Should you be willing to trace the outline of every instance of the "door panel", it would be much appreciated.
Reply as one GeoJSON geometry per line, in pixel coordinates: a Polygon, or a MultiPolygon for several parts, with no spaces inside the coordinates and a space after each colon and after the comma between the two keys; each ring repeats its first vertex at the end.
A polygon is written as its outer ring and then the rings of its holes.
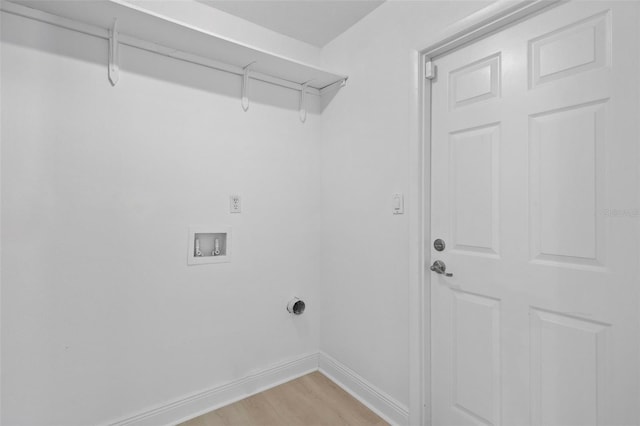
{"type": "Polygon", "coordinates": [[[604,215],[593,215],[603,209],[605,171],[603,157],[606,153],[604,147],[607,121],[605,117],[608,100],[599,100],[594,102],[536,114],[531,116],[529,124],[530,135],[529,140],[530,204],[532,259],[553,261],[557,264],[582,264],[603,265],[605,253],[604,228],[604,215]]]}
{"type": "Polygon", "coordinates": [[[532,418],[534,424],[547,425],[587,425],[598,424],[598,411],[604,409],[601,405],[608,397],[600,387],[605,381],[606,338],[610,325],[557,313],[531,308],[531,345],[530,356],[531,360],[532,418]]]}
{"type": "Polygon", "coordinates": [[[500,313],[498,300],[463,292],[452,291],[453,301],[454,348],[453,375],[454,381],[453,392],[454,403],[460,410],[464,411],[481,422],[495,424],[500,416],[500,313]]]}
{"type": "Polygon", "coordinates": [[[500,96],[500,55],[493,55],[489,57],[464,66],[457,70],[451,72],[450,77],[450,104],[452,109],[500,96]]]}
{"type": "Polygon", "coordinates": [[[565,27],[543,35],[534,39],[529,42],[530,60],[529,58],[531,87],[550,81],[571,76],[581,72],[610,65],[609,35],[610,15],[608,10],[586,19],[570,24],[565,27]]]}
{"type": "Polygon", "coordinates": [[[451,237],[452,247],[455,251],[498,255],[499,235],[498,211],[499,201],[498,162],[500,128],[496,123],[478,128],[468,129],[452,133],[449,141],[450,157],[450,192],[452,233],[451,237]]]}
{"type": "Polygon", "coordinates": [[[640,323],[638,281],[638,84],[638,2],[579,2],[563,4],[435,60],[439,77],[432,83],[431,152],[431,230],[433,239],[442,238],[447,244],[443,253],[432,250],[431,261],[443,260],[452,276],[431,273],[432,411],[434,425],[640,425],[639,348],[640,323]]]}

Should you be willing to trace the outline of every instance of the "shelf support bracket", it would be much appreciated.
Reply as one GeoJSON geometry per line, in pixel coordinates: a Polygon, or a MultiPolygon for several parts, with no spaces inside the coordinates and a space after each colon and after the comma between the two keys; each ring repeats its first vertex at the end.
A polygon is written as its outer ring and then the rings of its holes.
{"type": "Polygon", "coordinates": [[[119,47],[118,36],[118,23],[117,19],[115,19],[112,27],[109,31],[109,53],[108,76],[109,80],[112,86],[114,86],[118,83],[119,79],[119,67],[118,58],[119,56],[118,51],[119,47]]]}
{"type": "Polygon", "coordinates": [[[243,73],[241,93],[241,103],[242,107],[245,112],[249,109],[249,101],[247,93],[248,89],[248,84],[250,67],[256,62],[252,62],[243,68],[243,73]]]}
{"type": "Polygon", "coordinates": [[[299,102],[299,117],[301,122],[303,123],[305,122],[307,117],[306,102],[305,103],[306,98],[306,94],[307,88],[311,80],[309,80],[301,85],[301,88],[299,102]]]}

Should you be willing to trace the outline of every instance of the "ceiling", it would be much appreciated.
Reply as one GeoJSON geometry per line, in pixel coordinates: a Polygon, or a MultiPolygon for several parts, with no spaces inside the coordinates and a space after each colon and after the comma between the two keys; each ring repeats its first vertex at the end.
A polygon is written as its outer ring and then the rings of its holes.
{"type": "Polygon", "coordinates": [[[203,3],[277,32],[313,45],[322,47],[339,35],[384,2],[383,0],[222,0],[198,0],[203,3]]]}

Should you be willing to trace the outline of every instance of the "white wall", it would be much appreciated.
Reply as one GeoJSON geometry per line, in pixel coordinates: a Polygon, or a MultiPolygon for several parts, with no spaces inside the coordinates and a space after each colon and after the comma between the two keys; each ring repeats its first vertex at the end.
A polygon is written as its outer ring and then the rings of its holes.
{"type": "MultiPolygon", "coordinates": [[[[106,42],[43,24],[3,14],[1,135],[2,231],[2,424],[94,424],[114,420],[232,380],[290,358],[322,350],[404,405],[409,404],[409,224],[413,217],[391,215],[391,193],[409,193],[410,177],[416,175],[411,119],[412,55],[447,26],[490,2],[388,1],[322,50],[326,67],[350,74],[349,83],[326,106],[320,119],[317,106],[304,125],[297,120],[298,93],[255,83],[249,113],[240,109],[239,78],[130,48],[121,49],[123,73],[119,86],[111,88],[106,79],[106,42]],[[186,267],[187,226],[205,223],[231,224],[234,229],[234,262],[227,264],[186,267]],[[303,295],[309,304],[306,314],[294,320],[284,311],[284,302],[292,295],[303,295]],[[239,193],[243,199],[243,214],[228,214],[228,194],[239,193]]],[[[255,28],[239,30],[231,25],[225,31],[259,47],[310,62],[317,61],[317,51],[255,28]]],[[[170,1],[145,6],[180,19],[180,9],[170,1]]],[[[411,198],[406,200],[408,211],[415,211],[411,198]]]]}
{"type": "Polygon", "coordinates": [[[282,361],[318,350],[320,222],[319,116],[317,106],[304,125],[298,120],[298,92],[252,82],[251,110],[243,112],[240,103],[240,78],[127,47],[121,48],[122,77],[117,87],[109,86],[106,70],[107,42],[12,15],[2,14],[2,193],[2,425],[88,425],[112,421],[243,376],[282,361]],[[187,226],[207,223],[233,225],[234,260],[230,264],[186,266],[187,226]],[[284,310],[287,300],[297,294],[307,299],[308,308],[304,316],[293,318],[284,310]],[[243,213],[228,214],[230,193],[242,195],[243,213]]]}
{"type": "MultiPolygon", "coordinates": [[[[419,176],[416,159],[411,157],[418,150],[413,146],[417,123],[412,119],[411,100],[415,95],[414,59],[418,50],[424,47],[449,25],[490,3],[482,1],[388,1],[322,49],[325,65],[350,75],[347,86],[326,106],[322,118],[322,152],[323,258],[321,330],[320,349],[345,365],[406,407],[414,396],[409,394],[409,302],[411,276],[409,242],[409,223],[413,218],[409,214],[394,216],[391,211],[391,197],[394,192],[410,193],[410,179],[419,176]]],[[[408,211],[415,212],[415,200],[407,198],[404,203],[408,211]]]]}

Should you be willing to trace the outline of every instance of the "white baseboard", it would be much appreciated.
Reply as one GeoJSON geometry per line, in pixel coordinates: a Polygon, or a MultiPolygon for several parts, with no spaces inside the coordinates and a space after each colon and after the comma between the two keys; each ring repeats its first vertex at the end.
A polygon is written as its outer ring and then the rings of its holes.
{"type": "Polygon", "coordinates": [[[312,372],[318,370],[385,420],[393,425],[407,425],[409,416],[407,407],[377,388],[352,370],[330,356],[322,352],[307,355],[275,365],[262,371],[250,374],[240,379],[189,396],[108,424],[112,426],[145,426],[174,425],[227,405],[312,372]]]}
{"type": "Polygon", "coordinates": [[[318,370],[318,353],[303,356],[274,366],[226,384],[209,389],[118,421],[110,423],[111,426],[146,426],[173,425],[190,419],[273,387],[309,373],[318,370]]]}
{"type": "Polygon", "coordinates": [[[408,425],[409,421],[409,416],[408,407],[393,398],[377,388],[352,370],[333,358],[326,354],[321,352],[319,355],[319,370],[325,375],[385,420],[393,425],[408,425]]]}

